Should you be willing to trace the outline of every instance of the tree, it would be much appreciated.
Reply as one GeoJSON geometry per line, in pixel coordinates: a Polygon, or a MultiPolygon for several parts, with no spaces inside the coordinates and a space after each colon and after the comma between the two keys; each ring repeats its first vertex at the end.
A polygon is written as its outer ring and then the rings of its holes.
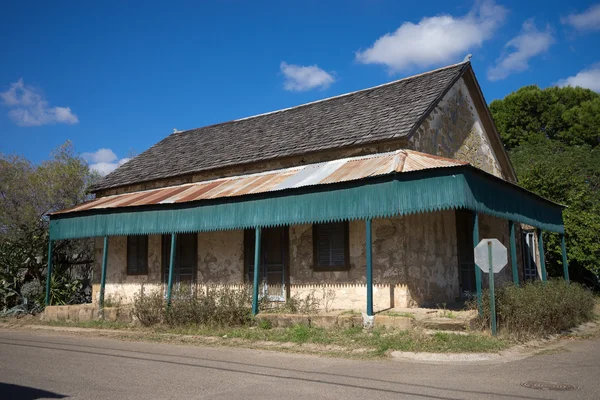
{"type": "MultiPolygon", "coordinates": [[[[0,274],[0,288],[5,296],[10,293],[11,302],[0,305],[6,307],[14,304],[18,300],[20,287],[29,282],[37,282],[38,286],[42,286],[45,280],[45,266],[47,262],[48,230],[49,224],[48,213],[73,206],[88,199],[87,188],[97,178],[97,174],[91,172],[86,162],[76,154],[69,141],[51,153],[52,158],[37,165],[18,155],[0,155],[0,274]]],[[[94,259],[92,241],[87,241],[61,241],[56,244],[53,259],[57,273],[56,284],[69,283],[63,278],[70,265],[94,259]]]]}
{"type": "MultiPolygon", "coordinates": [[[[544,197],[567,206],[563,213],[566,233],[568,255],[570,266],[576,277],[586,270],[600,276],[600,147],[594,148],[588,145],[578,146],[569,146],[556,141],[546,140],[539,143],[529,143],[523,144],[511,152],[511,159],[518,175],[520,185],[544,197]]],[[[545,253],[550,274],[562,275],[561,245],[557,234],[545,234],[546,249],[545,253]]]]}
{"type": "Polygon", "coordinates": [[[559,141],[568,145],[580,145],[587,144],[596,148],[600,143],[600,95],[588,89],[567,87],[562,88],[556,87],[541,89],[535,85],[523,87],[500,100],[493,101],[490,105],[490,109],[497,127],[507,149],[513,149],[525,143],[539,143],[547,139],[559,141]]]}

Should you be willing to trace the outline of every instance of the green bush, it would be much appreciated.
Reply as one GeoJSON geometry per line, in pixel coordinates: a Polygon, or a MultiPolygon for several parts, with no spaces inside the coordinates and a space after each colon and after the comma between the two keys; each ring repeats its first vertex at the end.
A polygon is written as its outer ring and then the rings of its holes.
{"type": "Polygon", "coordinates": [[[320,312],[321,303],[321,299],[317,298],[314,290],[303,297],[297,294],[291,297],[287,298],[285,302],[278,302],[270,301],[265,297],[261,298],[260,308],[261,312],[278,313],[307,314],[316,314],[320,312]]]}
{"type": "Polygon", "coordinates": [[[159,324],[163,322],[163,319],[165,307],[165,301],[161,290],[157,290],[153,291],[147,295],[143,290],[134,295],[133,309],[132,313],[139,321],[144,326],[151,326],[159,324]]]}
{"type": "MultiPolygon", "coordinates": [[[[495,290],[497,321],[498,329],[508,334],[521,338],[541,337],[550,334],[558,333],[588,321],[593,318],[594,313],[595,299],[591,291],[576,283],[568,283],[561,279],[544,282],[538,281],[531,283],[526,283],[521,286],[507,285],[495,290]]],[[[482,328],[490,328],[490,312],[489,291],[483,291],[483,316],[478,319],[482,328]]],[[[476,308],[476,301],[471,304],[476,308]]]]}
{"type": "Polygon", "coordinates": [[[193,286],[183,285],[173,290],[171,304],[168,308],[161,290],[147,295],[140,292],[134,298],[133,313],[143,326],[150,326],[164,323],[172,327],[179,326],[199,325],[222,326],[240,326],[249,324],[251,320],[251,289],[247,286],[234,288],[228,287],[209,287],[205,290],[198,290],[193,286]]]}

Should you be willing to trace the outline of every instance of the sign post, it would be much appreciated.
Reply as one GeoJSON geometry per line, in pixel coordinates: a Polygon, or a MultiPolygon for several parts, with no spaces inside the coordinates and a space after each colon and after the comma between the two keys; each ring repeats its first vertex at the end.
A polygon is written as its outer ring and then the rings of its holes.
{"type": "Polygon", "coordinates": [[[497,334],[495,302],[494,281],[493,259],[492,252],[492,242],[488,240],[487,244],[488,246],[489,276],[490,303],[491,317],[491,323],[493,337],[497,334]]]}
{"type": "Polygon", "coordinates": [[[487,272],[489,276],[490,306],[491,316],[491,324],[492,334],[496,337],[497,331],[497,326],[495,304],[494,279],[494,274],[500,272],[508,262],[506,247],[497,239],[482,239],[476,247],[474,251],[475,255],[475,263],[483,272],[487,272]]]}

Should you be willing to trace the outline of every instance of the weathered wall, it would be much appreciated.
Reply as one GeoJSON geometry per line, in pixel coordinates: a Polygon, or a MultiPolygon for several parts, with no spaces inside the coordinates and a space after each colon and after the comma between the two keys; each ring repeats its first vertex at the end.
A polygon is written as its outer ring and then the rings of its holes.
{"type": "Polygon", "coordinates": [[[482,123],[463,78],[461,78],[449,91],[409,140],[408,147],[417,151],[456,159],[467,162],[483,170],[499,177],[505,178],[490,144],[489,138],[490,132],[485,132],[482,123]]]}
{"type": "MultiPolygon", "coordinates": [[[[458,295],[458,278],[454,212],[450,211],[373,220],[373,271],[375,287],[374,294],[375,309],[404,307],[452,302],[458,295]]],[[[290,227],[290,294],[303,296],[315,290],[322,296],[324,290],[335,292],[330,308],[364,309],[365,303],[366,283],[365,221],[353,221],[349,224],[351,268],[347,271],[331,272],[317,272],[312,269],[312,225],[299,225],[290,227]]],[[[243,282],[243,231],[225,231],[198,234],[198,284],[234,284],[243,282]]],[[[129,302],[142,285],[161,287],[161,236],[149,236],[149,275],[130,276],[126,275],[126,237],[110,237],[106,293],[107,299],[129,302]]],[[[101,261],[102,239],[96,241],[96,259],[101,261]]],[[[100,265],[97,261],[95,277],[100,275],[100,265]]],[[[94,298],[97,299],[98,288],[96,284],[94,298]]]]}
{"type": "MultiPolygon", "coordinates": [[[[453,210],[385,219],[373,220],[373,248],[374,304],[376,311],[393,307],[433,306],[437,304],[453,302],[459,296],[455,218],[453,210]]],[[[347,271],[329,272],[319,272],[312,269],[313,256],[312,225],[298,225],[290,227],[290,295],[305,296],[312,292],[332,309],[365,309],[366,280],[365,227],[364,221],[353,221],[349,224],[351,268],[347,271]]],[[[198,234],[198,284],[236,284],[244,282],[243,230],[202,233],[198,234]]],[[[161,274],[161,236],[149,236],[149,269],[147,275],[130,276],[126,274],[126,237],[110,237],[109,250],[105,299],[112,302],[130,302],[143,283],[145,288],[162,287],[161,274]]],[[[508,249],[509,245],[508,223],[504,220],[481,214],[480,219],[480,238],[497,237],[508,249]]],[[[513,281],[510,264],[495,278],[498,284],[513,281]]],[[[96,239],[96,278],[100,276],[100,261],[102,257],[102,239],[96,239]]],[[[97,302],[98,286],[96,281],[94,298],[97,302]]],[[[519,270],[521,274],[522,267],[518,249],[519,270]]],[[[487,274],[483,275],[483,284],[487,286],[487,274]]]]}
{"type": "MultiPolygon", "coordinates": [[[[105,296],[106,301],[127,303],[133,299],[134,294],[138,293],[143,283],[145,288],[162,289],[161,240],[161,235],[150,235],[148,242],[148,275],[127,275],[126,271],[127,249],[127,240],[125,236],[109,237],[109,250],[105,296]]],[[[218,283],[222,284],[243,283],[243,230],[231,231],[207,232],[198,234],[197,282],[209,284],[218,283]]],[[[94,275],[96,279],[93,296],[94,302],[98,300],[101,269],[103,238],[96,238],[95,253],[94,275]]]]}
{"type": "Polygon", "coordinates": [[[197,281],[201,283],[213,284],[217,283],[224,284],[243,283],[244,261],[244,234],[243,230],[229,231],[205,232],[198,234],[198,270],[197,281]]]}
{"type": "MultiPolygon", "coordinates": [[[[157,288],[161,287],[161,235],[150,235],[148,239],[148,275],[127,275],[126,269],[127,251],[127,236],[117,236],[109,237],[109,249],[107,263],[107,269],[105,293],[105,301],[109,303],[125,303],[130,302],[135,294],[139,292],[142,286],[147,287],[157,288]]],[[[103,238],[96,238],[95,245],[95,254],[94,273],[95,281],[93,287],[93,302],[97,303],[99,294],[99,285],[101,274],[101,267],[103,248],[103,238]]]]}
{"type": "MultiPolygon", "coordinates": [[[[451,303],[458,295],[458,274],[454,211],[446,211],[385,219],[373,220],[372,230],[373,236],[373,279],[378,288],[374,293],[374,304],[376,309],[399,307],[434,305],[438,303],[451,303]]],[[[305,293],[315,289],[322,295],[322,284],[329,284],[337,293],[333,308],[364,308],[366,287],[365,221],[353,221],[349,224],[350,260],[351,267],[348,271],[330,272],[321,272],[312,270],[313,250],[311,225],[299,225],[290,227],[290,280],[292,292],[305,293]]]]}

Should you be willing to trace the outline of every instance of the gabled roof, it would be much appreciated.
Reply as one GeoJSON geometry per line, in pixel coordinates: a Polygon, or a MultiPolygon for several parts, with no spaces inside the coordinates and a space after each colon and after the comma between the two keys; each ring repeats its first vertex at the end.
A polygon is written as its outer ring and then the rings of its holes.
{"type": "Polygon", "coordinates": [[[106,176],[91,189],[94,191],[211,170],[218,168],[305,154],[313,152],[380,142],[409,136],[469,66],[468,62],[442,68],[382,85],[270,113],[172,134],[106,176]]]}
{"type": "Polygon", "coordinates": [[[142,206],[175,204],[235,197],[320,185],[360,180],[367,178],[392,174],[468,165],[469,163],[410,150],[398,150],[396,151],[341,159],[325,162],[238,176],[217,179],[137,192],[102,197],[76,206],[72,208],[52,213],[52,215],[74,213],[78,212],[142,206]]]}

